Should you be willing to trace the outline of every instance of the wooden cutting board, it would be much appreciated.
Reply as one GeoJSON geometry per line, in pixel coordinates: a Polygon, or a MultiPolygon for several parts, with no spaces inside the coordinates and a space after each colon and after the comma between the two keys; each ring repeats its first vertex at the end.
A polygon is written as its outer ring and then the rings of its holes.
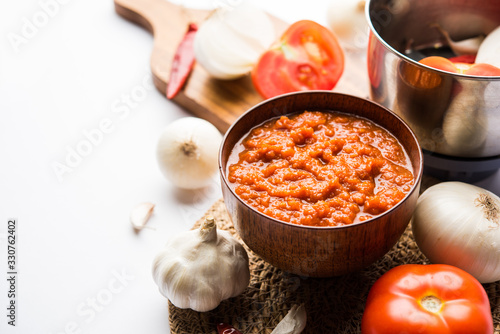
{"type": "MultiPolygon", "coordinates": [[[[151,69],[155,86],[165,96],[173,58],[178,45],[182,39],[190,22],[201,24],[211,11],[190,9],[171,3],[166,0],[114,0],[116,12],[123,17],[144,27],[154,35],[154,43],[151,58],[151,69]]],[[[196,64],[184,88],[173,100],[196,116],[207,120],[216,126],[220,131],[225,132],[236,119],[240,115],[248,109],[263,100],[253,87],[250,76],[234,80],[220,80],[212,78],[201,66],[196,64]]],[[[366,68],[365,52],[361,51],[354,52],[346,52],[346,63],[344,72],[334,91],[351,94],[363,97],[368,97],[368,82],[366,68]]],[[[270,17],[275,25],[278,37],[287,28],[288,24],[274,17],[270,17]]]]}

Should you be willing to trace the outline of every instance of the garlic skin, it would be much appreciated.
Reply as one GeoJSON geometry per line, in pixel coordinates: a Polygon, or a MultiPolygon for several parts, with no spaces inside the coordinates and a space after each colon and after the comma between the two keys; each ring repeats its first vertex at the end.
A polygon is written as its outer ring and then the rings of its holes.
{"type": "Polygon", "coordinates": [[[170,240],[165,247],[155,258],[153,264],[153,277],[161,294],[167,298],[178,308],[189,308],[199,312],[209,311],[217,307],[221,301],[241,294],[249,284],[250,276],[248,255],[243,247],[228,231],[218,230],[213,217],[208,217],[199,229],[185,232],[170,240]]]}
{"type": "Polygon", "coordinates": [[[307,318],[305,307],[302,303],[301,305],[293,305],[287,314],[280,322],[270,334],[300,334],[305,329],[307,318]]]}
{"type": "Polygon", "coordinates": [[[173,122],[164,129],[158,141],[157,148],[157,160],[161,171],[165,177],[177,187],[185,189],[193,189],[205,187],[212,182],[212,178],[218,171],[218,152],[222,137],[219,131],[209,122],[199,118],[191,117],[184,117],[173,122]]]}
{"type": "Polygon", "coordinates": [[[495,194],[476,186],[460,182],[443,182],[429,188],[419,197],[412,221],[413,233],[417,244],[425,256],[433,263],[453,265],[468,272],[482,283],[488,283],[500,280],[500,199],[495,194]]]}

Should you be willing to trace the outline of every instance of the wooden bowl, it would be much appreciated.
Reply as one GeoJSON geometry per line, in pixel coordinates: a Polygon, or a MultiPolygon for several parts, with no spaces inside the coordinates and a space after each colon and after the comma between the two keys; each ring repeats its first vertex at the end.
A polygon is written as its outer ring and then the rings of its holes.
{"type": "Polygon", "coordinates": [[[357,271],[374,262],[390,250],[401,236],[409,222],[417,202],[423,169],[423,160],[420,146],[413,132],[399,117],[384,107],[363,98],[326,91],[309,91],[286,94],[264,101],[245,112],[230,128],[226,133],[220,150],[219,163],[223,196],[227,210],[239,235],[249,248],[269,263],[283,270],[300,275],[315,277],[332,277],[357,271]],[[367,118],[388,130],[399,140],[407,152],[411,161],[415,178],[414,186],[404,199],[391,209],[380,215],[367,221],[344,226],[322,227],[303,226],[280,221],[260,213],[240,199],[232,189],[226,176],[228,159],[235,144],[254,127],[273,117],[304,111],[326,110],[344,112],[367,118]]]}

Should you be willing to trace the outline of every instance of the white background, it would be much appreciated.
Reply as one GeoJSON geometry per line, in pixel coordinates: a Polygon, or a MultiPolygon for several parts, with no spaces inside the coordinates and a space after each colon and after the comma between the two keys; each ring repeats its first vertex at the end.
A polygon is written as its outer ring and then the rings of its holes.
{"type": "MultiPolygon", "coordinates": [[[[152,86],[149,64],[153,38],[147,31],[123,19],[115,13],[112,0],[72,0],[60,6],[53,17],[16,48],[8,40],[12,33],[20,35],[27,19],[32,22],[42,9],[39,0],[2,1],[0,5],[0,313],[0,333],[62,333],[169,333],[166,300],[159,294],[151,276],[151,263],[154,256],[167,240],[179,232],[190,229],[194,223],[221,195],[217,176],[211,186],[197,191],[179,191],[163,178],[157,167],[155,156],[156,141],[163,128],[172,121],[189,114],[169,101],[152,86]],[[8,218],[18,218],[18,250],[17,315],[15,328],[7,325],[6,228],[8,218]],[[135,234],[129,223],[129,213],[136,204],[147,200],[156,204],[155,213],[147,226],[154,227],[135,234]],[[74,161],[72,170],[58,176],[54,169],[55,163],[65,164],[69,155],[86,141],[89,134],[94,134],[94,142],[86,156],[74,161]],[[127,96],[140,91],[145,93],[126,105],[127,96]],[[94,131],[108,122],[102,138],[94,131]],[[116,107],[121,107],[122,113],[115,113],[116,107]]],[[[289,23],[301,19],[312,19],[325,25],[328,1],[284,2],[259,0],[254,2],[289,23]]],[[[497,174],[479,184],[491,190],[500,189],[497,174]]],[[[187,6],[210,8],[219,1],[184,1],[187,6]]]]}

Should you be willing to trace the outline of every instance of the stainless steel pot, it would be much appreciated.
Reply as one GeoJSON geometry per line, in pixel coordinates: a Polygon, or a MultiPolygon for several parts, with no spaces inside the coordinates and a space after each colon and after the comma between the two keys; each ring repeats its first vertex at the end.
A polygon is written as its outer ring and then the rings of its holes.
{"type": "Polygon", "coordinates": [[[368,67],[372,99],[397,113],[411,126],[425,150],[453,157],[478,158],[498,157],[500,153],[500,77],[482,77],[448,73],[421,64],[417,61],[424,56],[424,52],[431,53],[446,44],[446,40],[436,27],[436,23],[449,33],[453,40],[460,40],[488,33],[500,24],[500,0],[368,0],[366,7],[366,15],[371,29],[368,47],[368,67]]]}

